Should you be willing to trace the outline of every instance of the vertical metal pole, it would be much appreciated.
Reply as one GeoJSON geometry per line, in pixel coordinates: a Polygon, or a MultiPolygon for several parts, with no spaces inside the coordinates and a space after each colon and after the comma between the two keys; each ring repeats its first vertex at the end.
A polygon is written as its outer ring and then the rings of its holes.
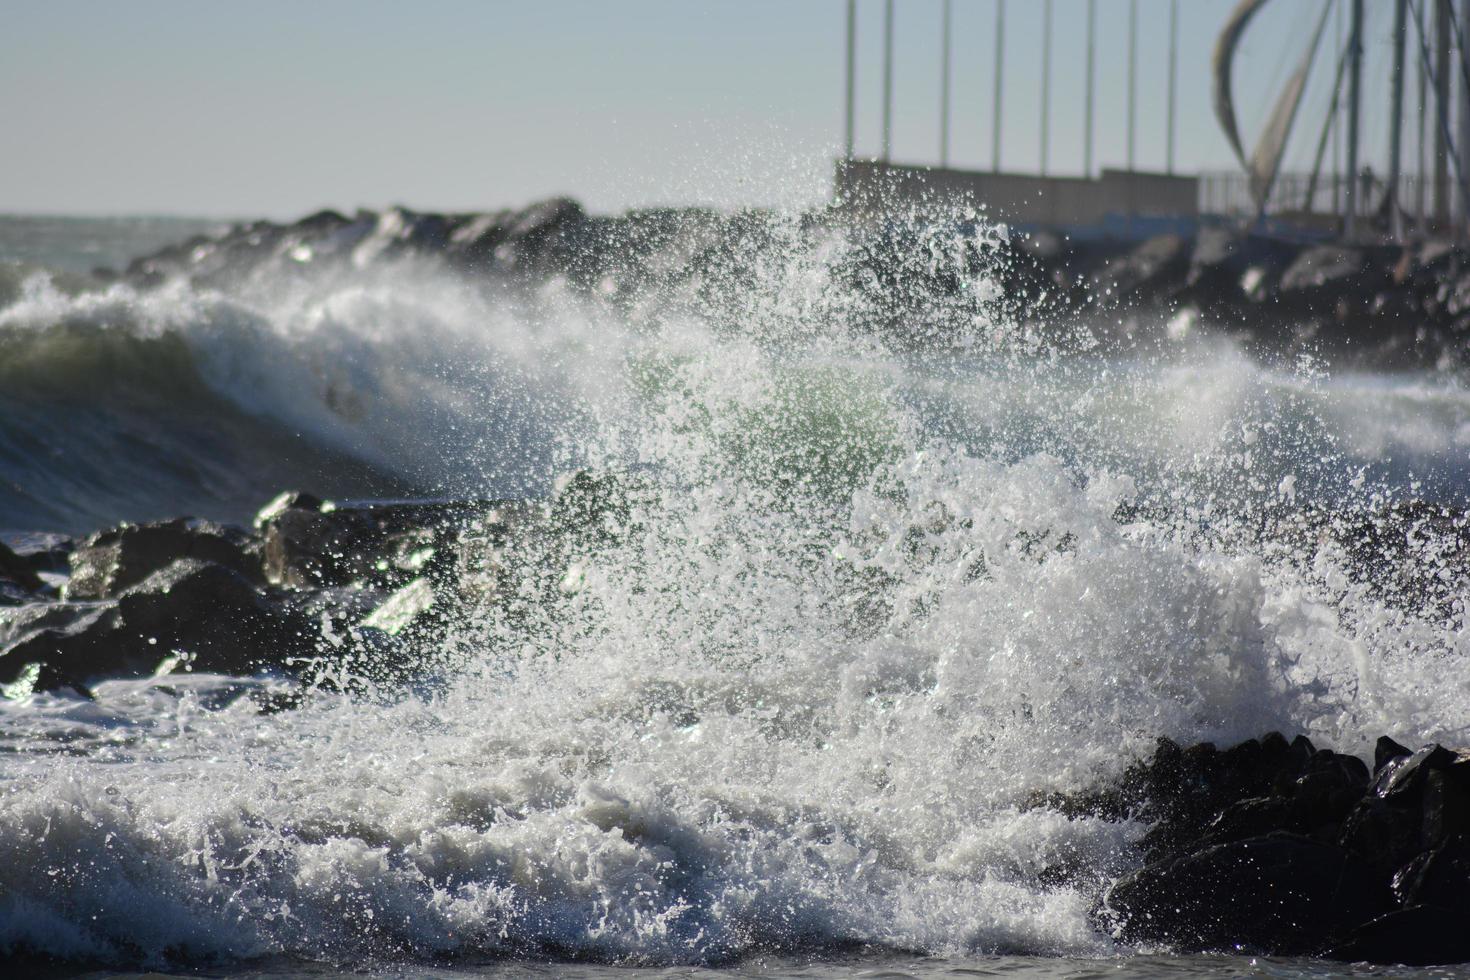
{"type": "MultiPolygon", "coordinates": [[[[1331,110],[1333,117],[1332,149],[1333,155],[1332,212],[1340,216],[1345,213],[1342,177],[1344,137],[1345,127],[1341,118],[1344,106],[1344,98],[1340,82],[1333,95],[1331,110]]],[[[1335,26],[1335,33],[1338,51],[1344,50],[1345,40],[1343,11],[1345,6],[1340,0],[1334,4],[1335,26]]]]}
{"type": "Polygon", "coordinates": [[[1416,225],[1421,234],[1426,231],[1427,224],[1426,202],[1427,198],[1426,161],[1426,129],[1428,98],[1428,65],[1424,53],[1427,48],[1421,7],[1416,12],[1416,30],[1419,40],[1418,77],[1416,166],[1415,172],[1416,190],[1416,225]]]}
{"type": "Polygon", "coordinates": [[[1351,0],[1351,21],[1349,41],[1349,78],[1346,194],[1344,224],[1344,237],[1352,237],[1356,230],[1356,221],[1358,206],[1358,184],[1359,134],[1361,95],[1363,0],[1351,0]]]}
{"type": "Polygon", "coordinates": [[[1088,0],[1087,13],[1087,40],[1085,110],[1083,176],[1090,178],[1093,172],[1094,126],[1095,50],[1096,28],[1096,0],[1088,0]]]}
{"type": "Polygon", "coordinates": [[[1138,5],[1137,0],[1130,0],[1129,21],[1128,74],[1127,128],[1127,169],[1131,172],[1135,171],[1136,129],[1136,93],[1138,24],[1137,19],[1138,5]]]}
{"type": "Polygon", "coordinates": [[[1048,169],[1050,133],[1050,88],[1052,53],[1053,0],[1044,0],[1043,9],[1043,38],[1041,90],[1040,151],[1040,174],[1046,176],[1048,169]]]}
{"type": "Polygon", "coordinates": [[[893,85],[893,66],[894,0],[885,0],[883,87],[882,135],[882,162],[886,164],[891,160],[893,85]]]}
{"type": "Polygon", "coordinates": [[[1467,179],[1470,175],[1470,50],[1466,50],[1465,45],[1470,44],[1470,2],[1462,1],[1460,9],[1461,18],[1459,62],[1460,93],[1457,138],[1459,142],[1457,149],[1459,162],[1458,168],[1459,178],[1457,182],[1460,220],[1460,236],[1462,240],[1470,236],[1470,191],[1467,187],[1467,179]]]}
{"type": "Polygon", "coordinates": [[[1178,0],[1170,0],[1169,24],[1168,87],[1166,171],[1170,176],[1175,173],[1177,105],[1177,58],[1178,36],[1178,0]]]}
{"type": "Polygon", "coordinates": [[[1005,0],[997,0],[996,7],[993,124],[992,153],[992,171],[999,173],[1001,165],[1001,147],[1002,125],[1003,89],[1005,0]]]}
{"type": "Polygon", "coordinates": [[[856,50],[856,0],[847,0],[845,50],[845,103],[844,126],[844,159],[849,161],[853,160],[855,143],[855,72],[856,50]]]}
{"type": "MultiPolygon", "coordinates": [[[[1450,58],[1452,9],[1449,0],[1435,0],[1435,119],[1447,121],[1450,117],[1451,77],[1450,58]]],[[[1449,220],[1449,155],[1447,125],[1441,124],[1434,127],[1435,147],[1433,208],[1434,222],[1443,231],[1449,220]]]]}
{"type": "Polygon", "coordinates": [[[1390,229],[1395,240],[1403,240],[1402,211],[1399,190],[1402,173],[1403,98],[1405,85],[1408,0],[1395,0],[1393,46],[1393,75],[1391,80],[1390,153],[1387,196],[1390,208],[1390,229]]]}
{"type": "Polygon", "coordinates": [[[940,165],[947,168],[949,162],[950,140],[951,104],[952,0],[943,0],[942,23],[942,47],[940,125],[940,165]]]}

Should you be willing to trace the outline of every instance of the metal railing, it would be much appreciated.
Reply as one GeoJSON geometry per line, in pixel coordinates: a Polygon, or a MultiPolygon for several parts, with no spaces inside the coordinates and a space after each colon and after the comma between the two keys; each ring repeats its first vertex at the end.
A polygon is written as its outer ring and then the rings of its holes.
{"type": "MultiPolygon", "coordinates": [[[[1268,215],[1295,215],[1318,214],[1326,218],[1341,214],[1346,206],[1347,177],[1343,175],[1321,174],[1314,184],[1308,173],[1287,173],[1278,175],[1267,210],[1268,215]]],[[[1239,171],[1226,172],[1202,172],[1199,176],[1199,209],[1201,213],[1236,218],[1252,218],[1258,213],[1247,176],[1239,171]]],[[[1399,179],[1398,200],[1406,215],[1412,220],[1431,213],[1433,208],[1433,181],[1414,174],[1405,174],[1399,179]]],[[[1384,199],[1386,181],[1370,173],[1360,175],[1358,199],[1360,214],[1369,215],[1377,211],[1384,199]]]]}

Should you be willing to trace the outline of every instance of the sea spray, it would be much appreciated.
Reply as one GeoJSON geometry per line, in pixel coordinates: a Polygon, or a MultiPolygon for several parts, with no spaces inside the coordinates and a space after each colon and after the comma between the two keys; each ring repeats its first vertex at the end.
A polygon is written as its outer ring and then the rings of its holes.
{"type": "MultiPolygon", "coordinates": [[[[181,676],[97,684],[94,702],[48,693],[2,707],[10,752],[0,762],[0,941],[9,947],[112,964],[225,962],[272,955],[324,960],[555,957],[664,964],[869,947],[939,953],[1117,953],[1086,915],[1106,881],[1135,865],[1142,826],[1034,808],[1035,793],[1105,783],[1161,738],[1231,741],[1279,727],[1357,753],[1379,734],[1463,742],[1470,713],[1462,603],[1381,589],[1335,532],[1397,500],[1424,494],[1388,459],[1413,433],[1350,440],[1344,419],[1373,410],[1313,361],[1265,367],[1208,338],[1121,340],[1106,322],[1015,319],[995,233],[966,214],[913,223],[887,238],[826,229],[797,215],[743,215],[723,254],[627,282],[563,275],[489,284],[415,259],[251,275],[241,284],[122,287],[71,297],[37,287],[0,316],[8,343],[72,335],[78,344],[120,343],[151,371],[161,341],[174,345],[209,401],[408,484],[471,497],[574,488],[586,497],[508,555],[505,589],[458,599],[450,634],[421,652],[423,672],[395,684],[371,662],[324,662],[304,700],[253,696],[284,681],[181,676]]],[[[1465,477],[1440,456],[1470,399],[1450,383],[1425,394],[1446,407],[1426,443],[1448,490],[1465,477]]],[[[172,485],[167,501],[215,499],[172,485]]],[[[1427,385],[1384,382],[1400,400],[1427,385]]],[[[103,494],[76,514],[119,504],[103,494]]]]}

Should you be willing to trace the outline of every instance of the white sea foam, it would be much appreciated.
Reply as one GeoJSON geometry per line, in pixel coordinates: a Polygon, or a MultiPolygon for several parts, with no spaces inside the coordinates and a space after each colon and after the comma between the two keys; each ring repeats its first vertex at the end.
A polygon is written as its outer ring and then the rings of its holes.
{"type": "MultiPolygon", "coordinates": [[[[668,963],[861,942],[931,952],[1109,953],[1086,916],[1099,884],[1131,864],[1138,827],[1025,807],[1033,791],[1087,787],[1149,751],[1155,738],[1232,741],[1278,727],[1357,753],[1374,737],[1465,739],[1470,706],[1463,611],[1424,613],[1357,583],[1332,545],[1180,531],[1127,515],[1144,500],[1208,516],[1219,532],[1312,499],[1342,501],[1395,487],[1351,479],[1403,446],[1458,446],[1458,406],[1361,440],[1344,431],[1374,409],[1321,371],[1263,369],[1224,345],[1120,357],[1046,347],[1018,355],[1013,324],[978,323],[963,360],[948,350],[898,354],[846,323],[856,304],[830,269],[841,244],[785,241],[730,306],[673,289],[613,307],[549,283],[534,293],[493,294],[413,266],[240,294],[111,292],[82,300],[34,295],[0,324],[52,322],[120,304],[129,328],[181,333],[211,384],[240,403],[411,467],[438,467],[468,493],[517,465],[538,479],[571,464],[635,473],[638,489],[621,541],[580,554],[563,603],[467,607],[434,690],[347,698],[320,692],[298,709],[265,715],[217,679],[101,684],[94,705],[49,695],[0,709],[14,751],[0,759],[0,942],[102,960],[535,954],[668,963]]],[[[1459,406],[1454,388],[1425,396],[1459,406]]]]}

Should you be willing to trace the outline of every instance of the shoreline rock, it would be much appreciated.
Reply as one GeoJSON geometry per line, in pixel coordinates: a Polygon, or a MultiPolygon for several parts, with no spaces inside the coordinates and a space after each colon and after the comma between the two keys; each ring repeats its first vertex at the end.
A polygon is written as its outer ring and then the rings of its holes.
{"type": "Polygon", "coordinates": [[[1207,742],[1184,749],[1164,739],[1152,758],[1129,769],[1119,786],[1090,795],[1037,799],[1035,805],[1115,819],[1127,815],[1154,822],[1140,844],[1144,865],[1109,884],[1092,909],[1093,919],[1101,929],[1123,942],[1166,945],[1180,952],[1238,952],[1422,965],[1470,962],[1470,754],[1428,744],[1413,752],[1385,737],[1379,739],[1373,772],[1359,759],[1274,733],[1220,751],[1207,742]]]}
{"type": "MultiPolygon", "coordinates": [[[[48,540],[27,556],[0,550],[0,582],[20,599],[0,608],[0,693],[9,699],[71,688],[84,696],[97,680],[195,670],[239,676],[265,671],[308,677],[314,665],[370,663],[384,681],[420,677],[466,603],[554,603],[569,598],[568,570],[607,543],[638,532],[638,476],[577,473],[545,500],[383,501],[332,503],[302,492],[283,494],[264,508],[250,530],[184,519],[104,530],[82,541],[48,540]],[[60,598],[36,569],[53,567],[68,552],[73,576],[60,598]]],[[[1116,783],[1086,793],[1036,795],[1025,806],[1114,821],[1141,820],[1151,827],[1138,843],[1139,867],[1106,885],[1090,913],[1097,927],[1125,943],[1167,946],[1179,952],[1231,951],[1426,965],[1470,961],[1470,753],[1433,745],[1411,748],[1381,737],[1371,762],[1271,733],[1221,750],[1208,743],[1184,747],[1162,739],[1151,757],[1130,767],[1116,783]]],[[[1374,546],[1363,555],[1364,574],[1380,577],[1414,556],[1414,535],[1402,531],[1449,516],[1412,509],[1392,511],[1352,532],[1374,546]]],[[[1048,883],[1078,882],[1085,869],[1060,867],[1042,872],[1048,883]]]]}
{"type": "MultiPolygon", "coordinates": [[[[849,277],[856,288],[871,293],[874,326],[904,339],[906,302],[942,298],[947,305],[977,301],[967,279],[992,274],[1002,287],[1001,313],[1048,322],[1092,313],[1147,312],[1163,320],[1181,312],[1205,328],[1236,336],[1268,354],[1310,350],[1381,368],[1452,368],[1470,365],[1470,248],[1435,240],[1396,245],[1305,242],[1266,237],[1223,226],[1204,226],[1193,237],[1167,233],[1138,242],[1105,238],[1074,239],[1058,228],[1013,233],[998,253],[978,239],[952,269],[931,269],[921,231],[897,218],[884,226],[855,228],[849,277]]],[[[248,284],[263,274],[291,277],[313,267],[337,265],[359,268],[403,257],[435,258],[462,275],[498,282],[533,284],[555,278],[605,297],[630,295],[648,282],[691,285],[708,298],[749,277],[774,241],[759,212],[719,213],[702,207],[651,209],[610,216],[589,215],[576,202],[560,197],[516,210],[482,213],[428,213],[400,207],[348,216],[325,210],[285,224],[263,220],[240,225],[214,237],[199,236],[136,259],[120,272],[99,268],[93,277],[101,284],[121,279],[143,290],[180,278],[205,287],[248,284]]],[[[802,217],[797,235],[842,224],[837,213],[818,210],[802,217]]],[[[976,229],[956,223],[961,239],[976,229]]]]}

